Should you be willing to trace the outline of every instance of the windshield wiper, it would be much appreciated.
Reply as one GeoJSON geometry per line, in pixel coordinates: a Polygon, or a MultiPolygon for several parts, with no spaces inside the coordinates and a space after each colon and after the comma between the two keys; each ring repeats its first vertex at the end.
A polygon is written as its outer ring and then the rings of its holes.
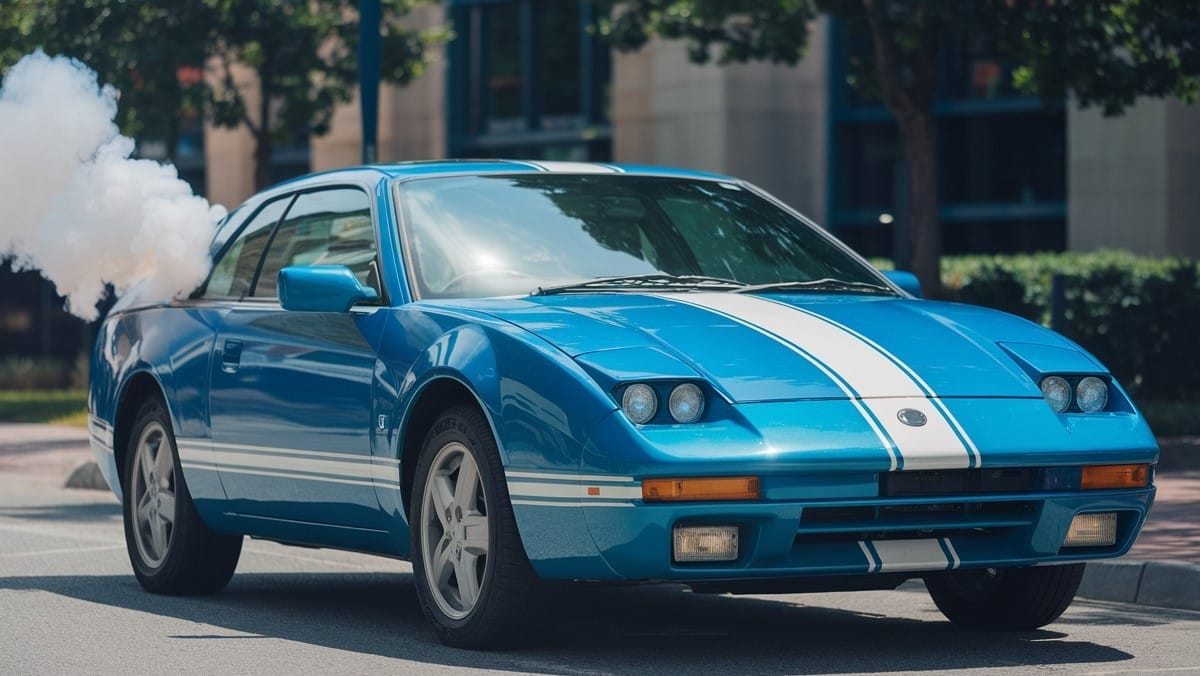
{"type": "Polygon", "coordinates": [[[529,295],[540,296],[569,293],[578,293],[599,290],[685,289],[690,290],[728,290],[739,289],[747,286],[742,282],[723,278],[695,275],[673,275],[662,273],[650,273],[635,275],[605,277],[557,286],[540,287],[529,295]]]}
{"type": "Polygon", "coordinates": [[[872,294],[896,295],[893,290],[885,286],[871,283],[846,281],[830,278],[817,279],[819,280],[801,281],[792,281],[754,285],[745,285],[732,291],[734,293],[752,293],[766,291],[796,291],[823,292],[827,291],[872,294]]]}

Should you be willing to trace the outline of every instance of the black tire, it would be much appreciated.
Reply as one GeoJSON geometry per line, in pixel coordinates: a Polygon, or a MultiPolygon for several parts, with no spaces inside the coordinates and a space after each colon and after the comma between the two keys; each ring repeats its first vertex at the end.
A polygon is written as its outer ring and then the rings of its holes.
{"type": "Polygon", "coordinates": [[[540,622],[539,582],[528,560],[517,529],[496,444],[483,413],[473,406],[457,406],[441,414],[422,444],[410,504],[410,539],[416,590],[423,613],[441,641],[451,646],[474,649],[513,647],[537,635],[540,622]],[[476,509],[463,510],[457,499],[465,454],[469,455],[476,465],[483,503],[476,497],[469,500],[476,509]],[[453,489],[456,500],[447,504],[447,521],[440,520],[433,509],[425,511],[426,489],[433,475],[453,489]],[[468,519],[487,520],[486,554],[472,556],[467,534],[468,519]],[[477,594],[469,604],[458,580],[459,564],[476,583],[477,594]],[[437,554],[447,554],[441,567],[452,566],[453,583],[448,577],[439,589],[430,568],[438,569],[437,554]],[[459,558],[454,559],[453,546],[456,541],[459,558]],[[447,471],[458,458],[457,470],[447,471]]]}
{"type": "Polygon", "coordinates": [[[1056,621],[1071,603],[1082,578],[1086,563],[1055,566],[959,570],[927,575],[924,582],[936,606],[950,621],[961,627],[972,629],[1014,631],[1036,629],[1056,621]]]}
{"type": "Polygon", "coordinates": [[[163,402],[156,397],[144,402],[134,422],[125,456],[123,502],[124,523],[127,549],[135,575],[146,591],[160,594],[187,595],[214,593],[224,588],[234,573],[242,548],[242,537],[217,534],[208,528],[196,511],[183,477],[170,420],[163,402]],[[160,547],[145,540],[150,539],[148,522],[160,518],[157,507],[151,519],[139,522],[135,514],[139,500],[139,489],[149,502],[156,502],[160,496],[173,496],[172,522],[164,526],[165,538],[160,547]],[[142,470],[138,459],[143,440],[150,446],[155,438],[160,439],[157,453],[169,453],[171,474],[149,482],[133,474],[142,470]],[[150,482],[156,485],[151,496],[150,482]]]}

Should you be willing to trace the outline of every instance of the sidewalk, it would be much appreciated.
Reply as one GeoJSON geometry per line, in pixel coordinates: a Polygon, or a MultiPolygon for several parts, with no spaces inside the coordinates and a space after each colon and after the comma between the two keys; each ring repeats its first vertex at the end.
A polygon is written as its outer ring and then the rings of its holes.
{"type": "MultiPolygon", "coordinates": [[[[1200,438],[1161,439],[1162,455],[1156,479],[1158,493],[1154,507],[1135,545],[1124,558],[1090,564],[1079,593],[1087,598],[1200,610],[1200,438]]],[[[71,470],[92,457],[86,429],[52,425],[0,423],[0,472],[66,477],[71,470]]]]}

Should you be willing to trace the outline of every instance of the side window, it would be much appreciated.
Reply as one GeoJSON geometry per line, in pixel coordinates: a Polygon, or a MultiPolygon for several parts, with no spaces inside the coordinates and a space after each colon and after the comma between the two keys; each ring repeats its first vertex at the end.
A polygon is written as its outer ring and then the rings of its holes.
{"type": "Polygon", "coordinates": [[[202,295],[205,298],[241,298],[249,292],[260,259],[274,226],[283,214],[292,196],[288,196],[270,202],[260,210],[243,229],[231,246],[227,248],[224,255],[218,260],[202,295]]]}
{"type": "Polygon", "coordinates": [[[368,194],[356,188],[336,188],[300,194],[270,244],[253,295],[257,297],[274,298],[277,294],[276,284],[280,269],[291,266],[324,265],[346,265],[364,285],[380,290],[376,265],[376,244],[368,194]]]}

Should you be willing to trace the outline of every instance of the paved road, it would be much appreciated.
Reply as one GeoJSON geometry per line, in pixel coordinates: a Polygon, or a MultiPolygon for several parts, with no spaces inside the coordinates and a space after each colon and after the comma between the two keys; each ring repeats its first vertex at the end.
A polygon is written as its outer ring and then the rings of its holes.
{"type": "Polygon", "coordinates": [[[1033,669],[1069,673],[1200,673],[1200,613],[1079,600],[1058,623],[1043,631],[1004,635],[962,632],[944,622],[917,582],[892,592],[766,597],[701,596],[673,587],[574,590],[561,599],[566,608],[554,634],[535,647],[506,653],[473,653],[439,646],[419,615],[408,564],[346,553],[289,548],[261,541],[249,541],[238,573],[227,592],[215,597],[184,599],[148,595],[132,579],[121,538],[119,507],[108,493],[59,489],[56,477],[0,472],[0,673],[361,673],[368,670],[414,673],[481,671],[553,673],[921,673],[939,670],[994,674],[1027,673],[1033,669]]]}

